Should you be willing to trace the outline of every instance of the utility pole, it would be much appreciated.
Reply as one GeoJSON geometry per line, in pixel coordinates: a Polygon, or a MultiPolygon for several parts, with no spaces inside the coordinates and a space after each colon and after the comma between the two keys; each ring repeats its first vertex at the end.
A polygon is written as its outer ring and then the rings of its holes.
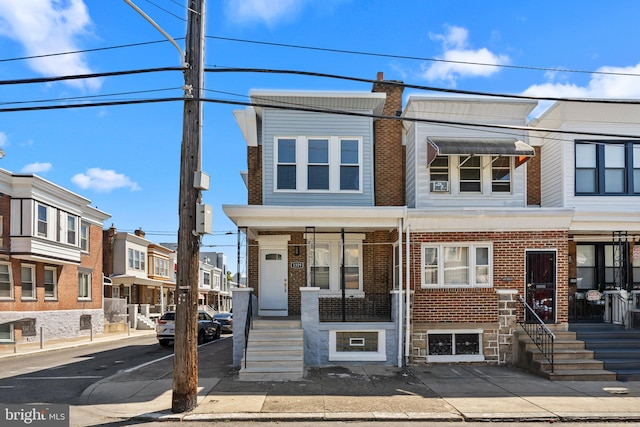
{"type": "Polygon", "coordinates": [[[197,304],[200,234],[197,230],[196,211],[201,199],[201,186],[197,175],[201,170],[201,149],[202,103],[204,66],[205,0],[189,0],[187,11],[188,16],[185,48],[185,95],[183,119],[183,137],[181,147],[178,244],[177,253],[177,274],[176,287],[177,293],[175,327],[172,413],[190,411],[197,406],[198,366],[197,344],[198,336],[198,308],[197,304]]]}

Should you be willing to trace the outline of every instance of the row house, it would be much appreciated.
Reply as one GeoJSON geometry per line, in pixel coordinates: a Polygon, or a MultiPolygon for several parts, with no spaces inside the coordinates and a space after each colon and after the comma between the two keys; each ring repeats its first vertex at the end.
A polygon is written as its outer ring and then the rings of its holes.
{"type": "Polygon", "coordinates": [[[36,175],[26,174],[14,174],[5,170],[0,170],[0,343],[13,343],[65,338],[103,333],[105,323],[102,302],[103,275],[102,262],[102,223],[111,216],[91,206],[89,200],[36,175]]]}
{"type": "Polygon", "coordinates": [[[640,154],[638,111],[637,105],[558,102],[536,120],[530,120],[537,101],[510,98],[410,96],[403,102],[403,84],[384,80],[380,74],[371,92],[321,92],[251,91],[252,106],[233,113],[247,145],[247,171],[241,172],[248,191],[247,205],[223,205],[223,210],[247,240],[237,248],[245,262],[247,288],[233,289],[235,327],[254,322],[246,345],[243,337],[234,337],[234,361],[250,379],[252,338],[264,328],[271,330],[301,328],[304,366],[323,365],[338,361],[375,362],[400,365],[445,362],[515,363],[517,321],[535,320],[556,331],[567,331],[572,323],[585,321],[630,324],[640,309],[640,245],[634,246],[639,234],[640,154]],[[298,319],[292,324],[277,323],[284,317],[298,319]]]}
{"type": "Polygon", "coordinates": [[[199,305],[206,305],[216,312],[227,312],[231,310],[232,302],[230,288],[231,284],[227,277],[227,268],[226,257],[225,253],[215,252],[200,251],[199,257],[200,257],[199,299],[199,305]]]}
{"type": "Polygon", "coordinates": [[[162,245],[153,243],[145,238],[145,232],[141,229],[135,230],[134,233],[120,232],[113,226],[103,231],[104,255],[104,271],[110,282],[105,288],[105,300],[116,302],[122,302],[128,308],[125,312],[121,309],[117,310],[122,321],[122,314],[127,314],[129,323],[133,328],[146,329],[153,329],[155,325],[153,320],[175,305],[175,270],[174,251],[162,245]]]}

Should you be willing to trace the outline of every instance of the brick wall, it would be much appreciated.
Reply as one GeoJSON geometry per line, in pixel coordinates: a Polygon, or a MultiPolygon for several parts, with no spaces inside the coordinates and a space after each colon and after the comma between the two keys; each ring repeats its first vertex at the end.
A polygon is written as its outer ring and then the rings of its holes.
{"type": "Polygon", "coordinates": [[[557,306],[556,319],[557,323],[566,323],[568,319],[568,259],[569,247],[567,231],[522,231],[517,232],[428,233],[412,233],[410,254],[411,260],[411,285],[414,292],[412,304],[412,320],[413,324],[412,339],[414,364],[424,360],[426,349],[423,345],[428,328],[442,329],[451,328],[482,328],[485,357],[490,360],[504,359],[510,357],[514,317],[512,311],[517,294],[509,292],[517,291],[520,295],[524,295],[526,263],[526,250],[557,250],[557,306]],[[421,289],[421,244],[438,242],[493,242],[493,287],[488,288],[421,289]]]}
{"type": "Polygon", "coordinates": [[[529,159],[526,164],[527,170],[527,205],[534,206],[541,206],[541,147],[534,147],[536,155],[529,159]]]}
{"type": "MultiPolygon", "coordinates": [[[[374,154],[375,206],[405,206],[405,175],[406,171],[405,164],[405,147],[402,143],[402,122],[398,120],[379,119],[374,121],[374,154]]],[[[379,73],[378,81],[374,83],[372,92],[385,92],[387,96],[382,115],[395,117],[397,112],[402,110],[402,100],[403,86],[385,83],[382,79],[382,73],[379,73]]]]}
{"type": "Polygon", "coordinates": [[[248,174],[247,178],[248,182],[248,205],[263,205],[262,196],[262,146],[251,147],[251,146],[247,147],[248,169],[248,174]]]}

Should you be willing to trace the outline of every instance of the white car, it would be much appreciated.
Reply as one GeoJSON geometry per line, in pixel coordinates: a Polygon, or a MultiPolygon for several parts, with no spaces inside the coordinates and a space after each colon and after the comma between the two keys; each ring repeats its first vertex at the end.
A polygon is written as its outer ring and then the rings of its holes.
{"type": "MultiPolygon", "coordinates": [[[[202,344],[207,340],[214,340],[220,338],[221,330],[221,326],[219,322],[215,320],[206,312],[202,310],[198,312],[198,344],[202,344]]],[[[175,311],[168,311],[161,316],[157,322],[156,329],[157,338],[161,346],[168,346],[171,342],[175,340],[175,311]]]]}

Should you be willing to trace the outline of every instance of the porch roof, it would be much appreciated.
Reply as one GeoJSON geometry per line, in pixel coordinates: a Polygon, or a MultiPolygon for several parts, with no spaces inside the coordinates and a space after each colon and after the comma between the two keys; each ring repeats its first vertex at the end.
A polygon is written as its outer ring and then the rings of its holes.
{"type": "Polygon", "coordinates": [[[116,275],[109,277],[114,285],[139,285],[152,286],[161,287],[159,286],[175,287],[175,283],[171,282],[139,277],[130,275],[116,275]]]}
{"type": "Polygon", "coordinates": [[[398,220],[405,217],[406,207],[383,207],[365,206],[351,207],[287,206],[237,205],[223,205],[223,212],[239,227],[247,227],[257,230],[271,230],[278,229],[295,231],[297,230],[304,231],[306,227],[312,227],[321,228],[327,231],[339,231],[341,227],[354,230],[392,229],[398,227],[398,220]]]}

